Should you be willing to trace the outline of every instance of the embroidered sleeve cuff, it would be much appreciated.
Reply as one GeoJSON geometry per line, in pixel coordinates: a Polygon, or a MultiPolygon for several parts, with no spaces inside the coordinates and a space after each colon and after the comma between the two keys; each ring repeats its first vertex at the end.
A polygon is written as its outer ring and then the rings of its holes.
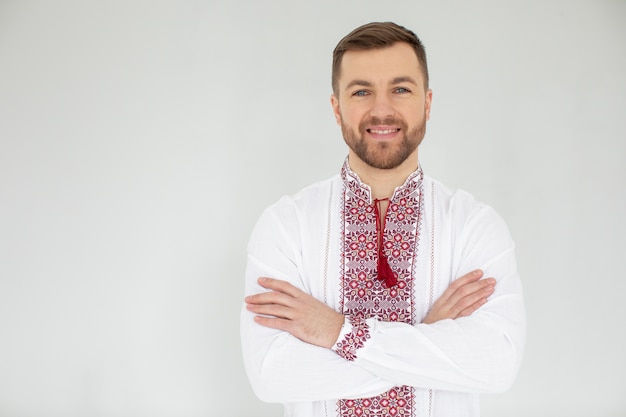
{"type": "Polygon", "coordinates": [[[353,361],[357,358],[357,351],[364,346],[366,340],[370,338],[369,326],[364,318],[359,316],[351,316],[347,318],[341,331],[337,342],[333,348],[334,351],[346,360],[353,361]]]}

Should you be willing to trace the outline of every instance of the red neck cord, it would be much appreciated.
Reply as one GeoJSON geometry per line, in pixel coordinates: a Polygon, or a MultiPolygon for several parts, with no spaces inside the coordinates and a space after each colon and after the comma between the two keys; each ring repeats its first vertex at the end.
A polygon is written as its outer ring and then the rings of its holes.
{"type": "Polygon", "coordinates": [[[378,254],[378,262],[377,267],[378,279],[381,280],[386,288],[391,288],[397,284],[397,279],[389,264],[384,252],[384,236],[386,213],[381,218],[380,207],[382,201],[390,201],[387,198],[383,199],[374,199],[374,208],[376,219],[377,240],[378,254]]]}

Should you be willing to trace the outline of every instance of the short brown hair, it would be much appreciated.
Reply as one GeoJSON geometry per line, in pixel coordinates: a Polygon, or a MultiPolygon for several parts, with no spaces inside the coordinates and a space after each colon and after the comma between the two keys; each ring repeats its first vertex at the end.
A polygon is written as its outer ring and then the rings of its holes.
{"type": "Polygon", "coordinates": [[[338,91],[338,81],[340,76],[342,59],[345,52],[353,50],[364,50],[379,49],[391,46],[398,42],[404,42],[410,45],[414,50],[418,59],[424,79],[425,88],[428,88],[429,81],[427,63],[425,49],[419,38],[411,31],[403,27],[392,22],[373,22],[361,26],[355,29],[339,41],[333,52],[332,77],[332,85],[333,91],[336,95],[338,91]]]}

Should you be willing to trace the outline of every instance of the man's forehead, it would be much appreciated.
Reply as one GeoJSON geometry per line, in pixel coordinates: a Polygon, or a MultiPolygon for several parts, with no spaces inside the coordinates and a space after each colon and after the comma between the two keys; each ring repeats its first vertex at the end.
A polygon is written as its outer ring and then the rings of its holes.
{"type": "Polygon", "coordinates": [[[351,83],[355,80],[359,80],[371,82],[383,80],[390,83],[396,81],[400,78],[411,78],[417,81],[422,79],[421,71],[419,61],[415,52],[410,45],[403,43],[397,43],[388,47],[382,48],[363,50],[354,50],[346,51],[341,62],[340,81],[342,84],[351,83]]]}

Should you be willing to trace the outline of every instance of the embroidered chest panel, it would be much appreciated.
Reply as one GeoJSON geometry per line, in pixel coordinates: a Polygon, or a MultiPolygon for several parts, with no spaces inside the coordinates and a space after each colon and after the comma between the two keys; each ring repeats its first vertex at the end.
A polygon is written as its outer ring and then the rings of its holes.
{"type": "MultiPolygon", "coordinates": [[[[356,178],[349,178],[349,173],[344,171],[344,181],[342,225],[342,236],[341,305],[343,313],[361,320],[373,317],[383,321],[411,323],[415,322],[414,299],[414,266],[418,248],[423,199],[421,171],[414,173],[401,189],[397,190],[390,202],[385,217],[382,248],[397,281],[395,286],[389,288],[377,277],[378,245],[376,211],[371,201],[368,190],[356,178]]],[[[338,411],[340,416],[411,416],[414,408],[414,393],[411,387],[396,387],[386,393],[372,398],[353,400],[339,400],[338,411]]]]}

